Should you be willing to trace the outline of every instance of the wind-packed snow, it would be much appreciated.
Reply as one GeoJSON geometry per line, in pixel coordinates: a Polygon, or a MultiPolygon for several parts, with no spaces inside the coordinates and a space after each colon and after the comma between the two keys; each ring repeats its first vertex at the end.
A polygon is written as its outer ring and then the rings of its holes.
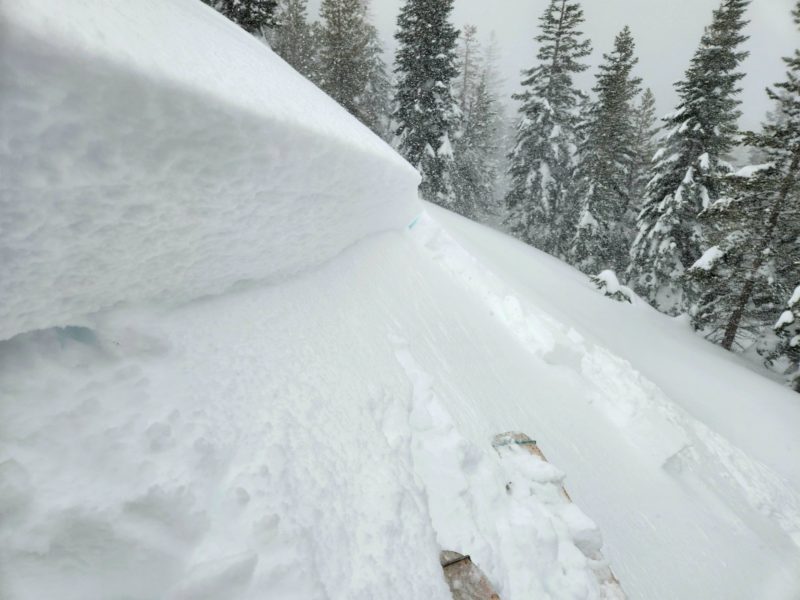
{"type": "Polygon", "coordinates": [[[132,2],[26,0],[0,4],[3,37],[0,58],[0,143],[9,150],[0,156],[0,255],[3,264],[0,291],[0,340],[31,329],[74,323],[85,314],[122,303],[179,302],[224,291],[241,282],[279,278],[329,259],[364,236],[407,223],[419,210],[413,204],[419,175],[383,142],[263,45],[198,0],[139,0],[132,2]]]}
{"type": "Polygon", "coordinates": [[[416,174],[401,158],[258,43],[195,0],[112,3],[108,1],[3,3],[3,139],[20,152],[4,154],[2,200],[0,351],[0,596],[3,600],[214,599],[350,600],[451,599],[438,559],[442,549],[469,554],[505,600],[614,598],[614,591],[595,576],[611,567],[630,599],[702,598],[795,600],[800,589],[800,405],[792,392],[640,302],[616,303],[598,293],[587,277],[528,246],[434,207],[415,202],[416,174]],[[552,464],[518,451],[502,457],[491,445],[496,434],[521,430],[536,439],[552,464]],[[562,502],[562,482],[575,503],[562,502]]]}

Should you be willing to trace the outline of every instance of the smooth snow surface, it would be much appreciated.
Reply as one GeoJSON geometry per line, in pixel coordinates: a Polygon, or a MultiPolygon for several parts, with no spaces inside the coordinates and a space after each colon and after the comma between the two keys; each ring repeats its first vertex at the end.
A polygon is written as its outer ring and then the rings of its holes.
{"type": "Polygon", "coordinates": [[[26,0],[0,3],[0,145],[7,149],[0,157],[0,262],[0,340],[31,329],[73,324],[83,315],[122,303],[177,302],[223,292],[244,281],[276,279],[329,259],[362,237],[411,220],[418,174],[383,142],[263,45],[198,0],[139,0],[135,2],[26,0]]]}

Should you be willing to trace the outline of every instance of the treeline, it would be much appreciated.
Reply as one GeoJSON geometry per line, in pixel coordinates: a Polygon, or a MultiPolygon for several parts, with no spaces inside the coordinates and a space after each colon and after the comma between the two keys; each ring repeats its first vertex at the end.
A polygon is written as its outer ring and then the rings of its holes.
{"type": "Polygon", "coordinates": [[[460,33],[450,22],[453,0],[416,0],[405,4],[398,18],[398,50],[392,71],[384,59],[384,48],[371,21],[368,0],[322,0],[318,22],[309,18],[307,0],[203,0],[243,28],[268,42],[276,53],[404,155],[424,175],[420,195],[477,220],[501,217],[507,130],[504,110],[498,91],[500,82],[496,67],[497,47],[493,39],[482,46],[476,28],[468,26],[460,33]]]}
{"type": "MultiPolygon", "coordinates": [[[[480,221],[502,217],[508,230],[518,238],[593,275],[610,270],[662,313],[688,315],[696,330],[727,349],[745,351],[786,374],[800,392],[800,94],[800,50],[786,60],[786,78],[766,92],[775,106],[760,132],[739,132],[741,82],[749,0],[721,0],[681,81],[676,84],[679,101],[673,112],[658,122],[655,99],[638,74],[635,39],[627,26],[615,37],[588,91],[578,88],[575,77],[586,70],[592,44],[580,30],[585,18],[578,0],[551,0],[540,20],[536,61],[523,75],[520,92],[513,96],[520,109],[509,137],[499,90],[494,43],[481,48],[476,28],[467,26],[460,33],[451,22],[453,0],[406,0],[397,19],[395,68],[390,72],[365,0],[322,0],[319,22],[309,22],[306,0],[205,0],[249,31],[267,39],[276,52],[405,156],[422,173],[421,197],[480,221]],[[729,162],[732,151],[748,146],[757,165],[738,169],[729,162]]],[[[800,27],[800,0],[792,15],[800,27]]]]}
{"type": "MultiPolygon", "coordinates": [[[[661,119],[661,136],[655,136],[654,100],[636,75],[635,43],[629,28],[622,29],[597,72],[592,97],[575,86],[573,77],[587,68],[583,61],[591,52],[590,42],[579,32],[585,17],[578,1],[552,0],[541,20],[539,63],[525,74],[515,148],[510,155],[512,184],[508,197],[509,225],[515,235],[593,275],[609,269],[657,309],[671,315],[687,314],[696,330],[729,350],[745,350],[786,374],[794,388],[800,392],[799,354],[800,268],[800,50],[786,59],[787,77],[767,92],[775,107],[760,133],[739,132],[741,79],[749,0],[723,0],[707,26],[683,79],[676,84],[679,100],[674,112],[661,119]],[[732,151],[744,145],[753,149],[760,165],[737,169],[728,162],[732,151]]],[[[800,1],[792,14],[800,26],[800,1]]]]}

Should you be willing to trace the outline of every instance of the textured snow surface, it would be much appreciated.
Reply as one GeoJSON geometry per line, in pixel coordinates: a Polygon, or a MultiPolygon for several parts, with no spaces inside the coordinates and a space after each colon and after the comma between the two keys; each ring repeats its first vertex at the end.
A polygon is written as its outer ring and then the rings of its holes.
{"type": "Polygon", "coordinates": [[[597,522],[606,542],[604,552],[631,599],[709,598],[793,600],[800,589],[797,440],[798,406],[792,393],[743,367],[644,305],[622,305],[598,295],[585,276],[504,236],[429,207],[436,220],[424,215],[409,234],[386,233],[361,242],[320,268],[277,285],[255,287],[169,309],[118,309],[86,319],[86,327],[32,332],[0,344],[0,595],[11,600],[148,598],[449,598],[437,559],[441,548],[469,553],[505,598],[602,598],[582,549],[599,545],[597,522]],[[495,433],[518,429],[536,438],[552,462],[568,474],[565,485],[585,515],[548,506],[544,483],[559,484],[563,475],[555,466],[541,471],[499,461],[490,444],[495,433]],[[518,489],[540,489],[542,496],[517,494],[518,489]],[[662,383],[650,378],[657,361],[662,383]]]}
{"type": "Polygon", "coordinates": [[[403,226],[420,210],[415,204],[418,174],[384,143],[264,46],[197,0],[139,0],[135,2],[26,0],[0,3],[0,145],[9,150],[0,154],[0,263],[0,340],[36,328],[78,323],[83,315],[122,303],[177,302],[224,291],[243,281],[275,279],[327,260],[366,235],[403,226]]]}
{"type": "Polygon", "coordinates": [[[687,325],[658,313],[644,303],[616,303],[598,295],[586,277],[555,259],[511,239],[430,205],[427,210],[444,228],[424,219],[417,230],[434,258],[466,288],[482,299],[489,313],[513,335],[531,357],[527,369],[533,381],[508,384],[519,391],[478,401],[481,413],[514,419],[516,427],[534,433],[549,457],[569,474],[567,485],[573,498],[599,525],[606,541],[608,556],[627,593],[634,598],[797,598],[800,590],[800,442],[795,433],[800,422],[800,405],[795,394],[747,368],[748,363],[696,337],[687,325]]]}
{"type": "Polygon", "coordinates": [[[491,446],[493,432],[518,420],[512,415],[483,413],[476,401],[497,394],[514,396],[496,385],[524,372],[525,360],[500,358],[511,342],[475,300],[460,301],[461,292],[407,237],[386,233],[352,248],[323,268],[278,286],[256,288],[200,301],[170,311],[118,310],[86,320],[89,326],[23,334],[0,345],[0,597],[10,600],[75,599],[227,598],[343,599],[450,598],[438,561],[440,548],[470,553],[506,598],[605,598],[580,547],[595,550],[601,543],[596,526],[581,511],[552,502],[564,476],[554,467],[502,463],[491,446]],[[456,426],[463,418],[481,425],[478,431],[456,426]],[[481,335],[486,348],[473,348],[474,335],[481,335]],[[494,365],[487,379],[477,367],[494,365]],[[509,480],[515,480],[515,493],[505,491],[509,480]]]}

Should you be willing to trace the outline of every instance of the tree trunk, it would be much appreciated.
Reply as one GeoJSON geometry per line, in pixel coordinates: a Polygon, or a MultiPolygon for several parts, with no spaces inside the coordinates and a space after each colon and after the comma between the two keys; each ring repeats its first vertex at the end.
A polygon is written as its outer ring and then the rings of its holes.
{"type": "Polygon", "coordinates": [[[732,348],[747,305],[753,292],[755,285],[755,273],[761,266],[761,261],[757,259],[757,262],[743,288],[733,313],[727,324],[724,336],[722,343],[722,347],[730,351],[732,348]]]}

